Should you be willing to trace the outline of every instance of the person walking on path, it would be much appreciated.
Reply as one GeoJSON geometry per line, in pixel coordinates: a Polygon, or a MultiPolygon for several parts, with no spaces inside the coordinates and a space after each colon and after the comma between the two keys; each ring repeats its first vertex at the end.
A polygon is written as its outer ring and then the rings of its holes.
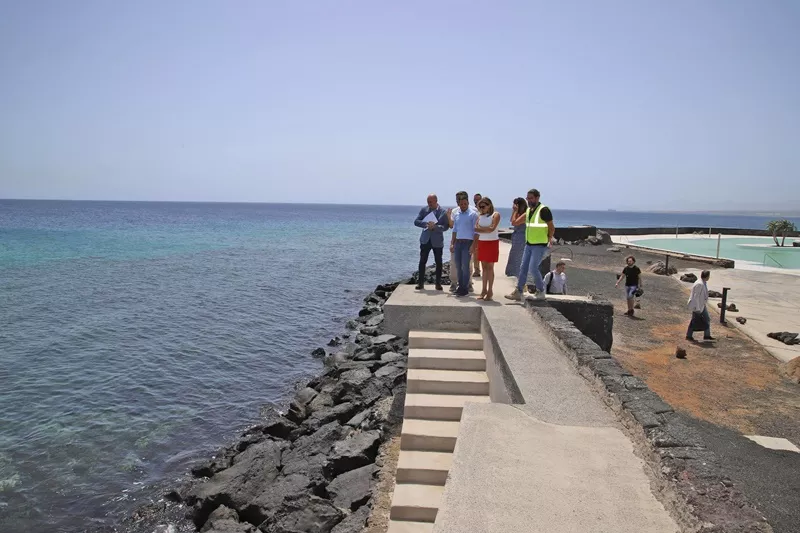
{"type": "Polygon", "coordinates": [[[559,261],[556,265],[555,270],[548,272],[544,278],[545,290],[546,294],[560,294],[567,295],[567,277],[565,272],[566,264],[564,261],[559,261]]]}
{"type": "Polygon", "coordinates": [[[444,232],[449,229],[449,222],[446,210],[438,204],[438,197],[434,194],[430,194],[427,198],[427,206],[422,208],[414,222],[415,226],[422,228],[420,239],[420,254],[417,289],[424,290],[425,272],[430,252],[433,251],[436,268],[435,273],[436,290],[443,290],[441,283],[443,263],[442,258],[444,243],[444,232]]]}
{"type": "Polygon", "coordinates": [[[528,206],[525,216],[526,223],[525,238],[525,246],[517,280],[517,286],[511,294],[505,295],[507,299],[521,301],[527,277],[529,272],[533,275],[536,291],[536,299],[545,299],[545,291],[543,279],[540,269],[540,264],[551,247],[555,229],[552,213],[549,208],[540,202],[540,192],[536,189],[531,189],[527,195],[528,206]]]}
{"type": "Polygon", "coordinates": [[[688,303],[689,308],[692,313],[692,318],[689,325],[686,336],[686,340],[694,343],[693,333],[702,329],[704,332],[703,340],[716,340],[711,336],[710,323],[710,317],[707,309],[708,293],[707,282],[710,277],[710,271],[706,270],[701,272],[701,277],[693,285],[688,303]]]}
{"type": "Polygon", "coordinates": [[[483,284],[481,293],[478,299],[488,301],[493,299],[493,284],[495,276],[494,268],[499,259],[499,226],[501,219],[500,213],[495,211],[491,198],[483,197],[478,203],[478,211],[480,215],[475,226],[475,230],[478,235],[478,243],[477,256],[483,270],[482,280],[483,284]]]}
{"type": "Polygon", "coordinates": [[[626,258],[626,266],[617,280],[615,287],[619,287],[620,282],[625,278],[626,297],[628,310],[625,314],[628,316],[634,316],[635,295],[641,289],[641,270],[635,265],[636,259],[631,255],[626,258]]]}
{"type": "MultiPolygon", "coordinates": [[[[479,259],[477,254],[478,250],[476,249],[474,254],[471,257],[472,264],[473,268],[473,272],[472,276],[477,278],[481,276],[481,267],[479,259]]],[[[479,213],[478,205],[483,196],[479,193],[475,193],[473,197],[473,203],[475,208],[479,213]]]]}
{"type": "Polygon", "coordinates": [[[451,282],[454,265],[458,283],[455,292],[456,296],[468,296],[470,288],[470,257],[475,251],[478,235],[474,230],[478,217],[477,211],[469,205],[468,193],[461,191],[456,196],[458,206],[457,210],[450,209],[448,212],[449,216],[449,225],[453,230],[450,248],[451,256],[451,282]]]}
{"type": "Polygon", "coordinates": [[[527,208],[526,199],[519,197],[513,201],[510,223],[513,228],[511,239],[511,247],[505,271],[506,276],[516,276],[519,272],[525,245],[525,215],[527,208]]]}

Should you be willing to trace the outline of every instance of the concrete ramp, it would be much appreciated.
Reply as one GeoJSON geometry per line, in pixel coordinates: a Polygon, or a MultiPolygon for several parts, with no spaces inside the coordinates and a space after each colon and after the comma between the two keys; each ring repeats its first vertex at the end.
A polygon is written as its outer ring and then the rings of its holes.
{"type": "Polygon", "coordinates": [[[463,409],[460,428],[452,464],[433,533],[588,533],[672,533],[680,530],[653,495],[641,460],[635,456],[630,441],[620,430],[610,427],[583,427],[555,425],[540,421],[512,405],[492,403],[488,404],[466,404],[463,409]]]}

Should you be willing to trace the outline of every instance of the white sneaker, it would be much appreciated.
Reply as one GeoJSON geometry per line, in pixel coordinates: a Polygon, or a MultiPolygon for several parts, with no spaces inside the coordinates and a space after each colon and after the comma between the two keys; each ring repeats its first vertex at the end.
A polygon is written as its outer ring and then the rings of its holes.
{"type": "Polygon", "coordinates": [[[537,300],[544,300],[546,299],[546,295],[544,291],[537,291],[535,298],[537,300]]]}

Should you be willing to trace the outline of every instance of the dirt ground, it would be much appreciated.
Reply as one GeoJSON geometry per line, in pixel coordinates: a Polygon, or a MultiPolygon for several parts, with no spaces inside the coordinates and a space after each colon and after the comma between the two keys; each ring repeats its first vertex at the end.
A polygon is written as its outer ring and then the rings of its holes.
{"type": "MultiPolygon", "coordinates": [[[[783,364],[735,327],[720,325],[719,314],[712,312],[712,335],[717,338],[717,342],[690,344],[685,338],[689,317],[686,305],[691,285],[669,277],[646,273],[643,278],[644,295],[641,299],[641,308],[633,319],[623,315],[626,305],[622,289],[614,289],[615,273],[621,271],[627,251],[617,253],[607,252],[607,246],[571,247],[573,261],[568,268],[568,281],[571,294],[593,293],[608,299],[615,305],[613,356],[633,374],[645,380],[649,386],[674,408],[688,413],[697,418],[747,434],[755,434],[786,438],[800,446],[800,386],[788,379],[783,364]],[[675,352],[677,345],[687,349],[687,359],[676,359],[675,352]]],[[[634,252],[639,266],[645,272],[647,260],[664,260],[661,256],[634,252]]],[[[670,260],[678,268],[702,269],[710,267],[684,261],[670,260]]],[[[553,257],[570,257],[564,251],[555,250],[553,257]]],[[[736,314],[728,313],[728,321],[734,321],[736,314]]]]}

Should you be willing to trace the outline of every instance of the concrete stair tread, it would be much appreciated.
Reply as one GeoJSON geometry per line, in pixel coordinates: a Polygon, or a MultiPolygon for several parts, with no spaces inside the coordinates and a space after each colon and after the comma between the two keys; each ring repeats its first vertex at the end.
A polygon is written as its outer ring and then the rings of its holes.
{"type": "Polygon", "coordinates": [[[483,350],[441,349],[419,348],[410,348],[408,358],[408,368],[420,368],[450,370],[482,371],[486,369],[486,359],[483,350]]]}
{"type": "Polygon", "coordinates": [[[404,521],[390,520],[387,533],[433,533],[434,524],[427,522],[418,522],[404,521]]]}
{"type": "Polygon", "coordinates": [[[401,450],[398,459],[397,469],[418,469],[448,471],[452,467],[453,454],[446,452],[417,451],[407,450],[401,450]]]}
{"type": "Polygon", "coordinates": [[[407,381],[417,380],[432,381],[456,382],[479,383],[489,383],[488,374],[484,371],[444,370],[418,369],[409,368],[407,374],[407,381]]]}
{"type": "Polygon", "coordinates": [[[443,349],[419,348],[413,348],[409,350],[408,358],[423,357],[430,357],[456,359],[472,359],[485,360],[486,358],[483,350],[443,349]]]}
{"type": "Polygon", "coordinates": [[[491,403],[490,397],[486,395],[427,394],[419,393],[407,393],[405,401],[405,406],[425,406],[448,407],[462,407],[467,403],[491,403]]]}
{"type": "Polygon", "coordinates": [[[414,330],[409,332],[409,349],[432,349],[475,350],[482,350],[483,346],[483,339],[481,333],[461,332],[425,331],[414,330]]]}
{"type": "Polygon", "coordinates": [[[447,339],[470,340],[483,340],[481,333],[463,332],[433,331],[414,330],[409,332],[409,339],[423,337],[428,338],[447,339]]]}
{"type": "Polygon", "coordinates": [[[390,518],[394,520],[405,520],[425,522],[434,522],[441,502],[444,486],[415,484],[396,484],[392,500],[390,518]]]}
{"type": "Polygon", "coordinates": [[[425,435],[437,437],[444,437],[457,438],[459,430],[460,423],[455,421],[426,420],[420,419],[406,418],[403,423],[402,434],[408,434],[425,435]]]}

